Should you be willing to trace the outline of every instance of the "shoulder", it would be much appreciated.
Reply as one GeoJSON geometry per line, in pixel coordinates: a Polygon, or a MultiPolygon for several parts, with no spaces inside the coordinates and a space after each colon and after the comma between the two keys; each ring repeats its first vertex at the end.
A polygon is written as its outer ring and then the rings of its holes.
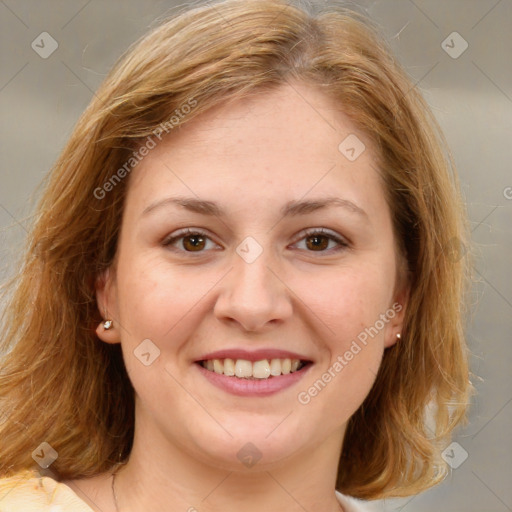
{"type": "Polygon", "coordinates": [[[7,512],[47,512],[93,512],[91,508],[75,494],[71,488],[47,476],[41,476],[36,471],[25,470],[8,477],[0,478],[0,512],[7,512]]]}
{"type": "Polygon", "coordinates": [[[375,510],[370,502],[363,501],[352,497],[341,494],[339,491],[335,491],[336,496],[339,502],[342,506],[344,512],[372,512],[372,510],[375,510]]]}
{"type": "MultiPolygon", "coordinates": [[[[71,488],[57,481],[50,477],[38,475],[35,471],[25,470],[8,477],[0,478],[0,512],[7,512],[45,512],[93,512],[91,508],[74,493],[71,488]]],[[[342,494],[336,490],[336,496],[345,512],[370,512],[370,506],[365,502],[342,494]]]]}

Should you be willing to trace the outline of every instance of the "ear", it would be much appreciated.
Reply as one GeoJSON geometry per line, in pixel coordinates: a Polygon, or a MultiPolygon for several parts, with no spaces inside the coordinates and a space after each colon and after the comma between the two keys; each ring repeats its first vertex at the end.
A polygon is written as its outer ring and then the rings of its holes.
{"type": "Polygon", "coordinates": [[[392,346],[400,340],[397,335],[403,336],[403,327],[406,310],[408,305],[410,288],[408,284],[406,284],[396,293],[386,315],[390,319],[386,331],[384,343],[385,348],[388,348],[392,346]]]}
{"type": "Polygon", "coordinates": [[[96,332],[99,338],[103,341],[111,344],[120,343],[120,331],[118,319],[119,317],[117,307],[117,292],[115,276],[115,269],[109,268],[96,277],[95,284],[96,299],[100,314],[103,319],[96,328],[96,332]],[[106,330],[104,323],[107,320],[112,321],[112,326],[106,330]]]}

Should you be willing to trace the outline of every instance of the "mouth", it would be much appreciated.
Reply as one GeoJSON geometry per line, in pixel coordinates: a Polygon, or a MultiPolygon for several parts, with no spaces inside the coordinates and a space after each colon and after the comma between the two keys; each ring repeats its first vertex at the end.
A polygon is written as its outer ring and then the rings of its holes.
{"type": "Polygon", "coordinates": [[[216,358],[214,359],[205,359],[195,362],[200,366],[210,372],[237,379],[252,380],[262,380],[273,379],[298,372],[313,363],[311,361],[292,358],[269,358],[252,361],[245,359],[238,359],[228,358],[220,359],[216,358]]]}
{"type": "Polygon", "coordinates": [[[206,359],[195,361],[195,366],[209,383],[229,394],[244,397],[267,397],[281,392],[296,385],[308,372],[314,363],[308,360],[288,357],[280,357],[276,354],[272,357],[264,358],[262,354],[248,354],[251,359],[236,358],[231,352],[232,357],[226,357],[221,353],[217,353],[216,357],[210,356],[206,359]]]}

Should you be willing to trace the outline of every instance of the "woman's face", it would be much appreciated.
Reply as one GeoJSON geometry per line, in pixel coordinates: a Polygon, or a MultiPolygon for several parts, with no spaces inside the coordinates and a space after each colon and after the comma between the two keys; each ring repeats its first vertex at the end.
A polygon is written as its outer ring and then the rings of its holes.
{"type": "Polygon", "coordinates": [[[115,265],[98,288],[99,302],[114,320],[114,330],[97,329],[104,342],[121,342],[127,370],[136,392],[137,436],[161,440],[159,450],[178,449],[200,461],[232,469],[260,458],[258,464],[272,464],[292,455],[307,457],[321,447],[339,454],[346,421],[357,410],[372,387],[385,349],[394,343],[403,318],[403,293],[395,293],[397,261],[390,214],[368,139],[317,89],[295,84],[208,111],[160,141],[131,173],[115,265]]]}

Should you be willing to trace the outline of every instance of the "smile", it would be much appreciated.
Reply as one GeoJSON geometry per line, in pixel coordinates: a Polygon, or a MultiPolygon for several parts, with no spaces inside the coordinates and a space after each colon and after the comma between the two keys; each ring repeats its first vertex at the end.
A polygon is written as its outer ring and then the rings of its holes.
{"type": "Polygon", "coordinates": [[[200,361],[201,366],[211,372],[231,377],[242,379],[266,379],[296,372],[303,368],[308,362],[297,359],[285,358],[262,359],[254,362],[244,359],[236,359],[226,358],[224,359],[211,359],[200,361]]]}
{"type": "Polygon", "coordinates": [[[230,394],[245,397],[264,397],[275,394],[292,386],[302,379],[314,364],[310,361],[288,358],[273,358],[250,361],[245,359],[224,358],[226,359],[206,359],[198,361],[194,365],[208,382],[214,386],[230,394]]]}

